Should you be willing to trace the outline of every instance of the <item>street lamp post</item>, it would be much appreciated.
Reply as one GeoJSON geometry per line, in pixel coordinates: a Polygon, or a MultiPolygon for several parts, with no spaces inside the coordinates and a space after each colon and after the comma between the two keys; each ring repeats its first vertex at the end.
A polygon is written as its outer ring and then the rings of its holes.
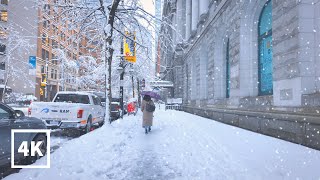
{"type": "MultiPolygon", "coordinates": [[[[120,102],[121,112],[122,110],[121,114],[121,118],[123,118],[124,110],[124,101],[123,103],[124,92],[123,88],[124,84],[124,79],[125,69],[129,63],[127,63],[125,64],[123,59],[121,58],[119,66],[117,69],[119,71],[120,75],[120,102]]],[[[132,77],[133,79],[133,70],[131,66],[131,70],[130,68],[129,73],[132,77]]]]}
{"type": "Polygon", "coordinates": [[[125,73],[124,68],[125,68],[123,64],[123,60],[121,60],[119,67],[119,71],[121,71],[120,74],[120,100],[121,114],[121,118],[123,118],[124,109],[123,96],[124,92],[123,94],[124,77],[124,71],[125,73]]]}

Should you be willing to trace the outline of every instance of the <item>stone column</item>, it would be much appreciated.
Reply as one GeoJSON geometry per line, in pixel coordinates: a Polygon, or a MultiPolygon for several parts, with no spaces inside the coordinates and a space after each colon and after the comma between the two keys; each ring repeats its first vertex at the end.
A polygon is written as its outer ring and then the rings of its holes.
{"type": "Polygon", "coordinates": [[[208,10],[209,4],[209,0],[199,0],[200,5],[199,6],[199,14],[200,18],[201,16],[206,14],[208,10]]]}
{"type": "Polygon", "coordinates": [[[192,15],[191,8],[191,0],[186,0],[186,37],[184,38],[188,39],[190,37],[191,31],[191,13],[192,15]]]}
{"type": "Polygon", "coordinates": [[[176,18],[176,14],[173,14],[172,19],[172,28],[173,26],[172,31],[172,37],[174,45],[176,45],[177,41],[176,36],[177,38],[177,31],[176,33],[177,25],[176,18]]]}
{"type": "Polygon", "coordinates": [[[197,29],[197,25],[199,18],[199,0],[192,0],[192,31],[198,30],[197,29]]]}
{"type": "Polygon", "coordinates": [[[178,43],[182,42],[183,34],[183,24],[184,26],[182,18],[183,14],[183,0],[177,0],[176,11],[176,16],[177,30],[176,28],[177,36],[177,43],[178,43]]]}

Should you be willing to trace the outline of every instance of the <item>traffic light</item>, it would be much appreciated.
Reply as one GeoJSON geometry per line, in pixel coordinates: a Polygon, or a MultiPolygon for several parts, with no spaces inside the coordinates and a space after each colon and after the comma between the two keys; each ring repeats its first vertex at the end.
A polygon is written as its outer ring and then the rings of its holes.
{"type": "Polygon", "coordinates": [[[45,73],[42,73],[41,78],[41,87],[45,87],[47,84],[47,78],[45,73]]]}
{"type": "Polygon", "coordinates": [[[40,95],[43,96],[44,94],[43,88],[40,88],[40,95]]]}
{"type": "Polygon", "coordinates": [[[142,79],[141,82],[141,89],[143,90],[145,87],[145,79],[142,79]]]}

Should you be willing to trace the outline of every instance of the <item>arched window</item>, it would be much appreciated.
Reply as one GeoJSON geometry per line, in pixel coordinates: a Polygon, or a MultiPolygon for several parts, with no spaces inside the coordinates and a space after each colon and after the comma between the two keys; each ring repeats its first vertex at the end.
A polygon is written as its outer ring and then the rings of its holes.
{"type": "Polygon", "coordinates": [[[229,59],[230,57],[229,53],[230,49],[229,51],[230,48],[229,43],[229,39],[227,40],[226,53],[226,98],[229,98],[230,96],[230,63],[229,59]]]}
{"type": "Polygon", "coordinates": [[[259,48],[258,46],[259,56],[258,71],[259,85],[259,95],[272,95],[273,93],[273,82],[272,73],[273,69],[272,62],[272,1],[270,0],[264,5],[259,19],[258,28],[258,40],[259,48]]]}

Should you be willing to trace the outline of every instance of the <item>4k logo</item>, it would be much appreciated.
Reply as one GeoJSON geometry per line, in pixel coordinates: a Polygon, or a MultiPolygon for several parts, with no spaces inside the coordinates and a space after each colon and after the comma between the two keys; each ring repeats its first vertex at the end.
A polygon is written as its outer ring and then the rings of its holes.
{"type": "Polygon", "coordinates": [[[41,157],[45,155],[40,151],[40,145],[44,143],[43,141],[37,141],[39,142],[31,141],[30,151],[28,147],[28,143],[27,141],[23,141],[20,146],[18,150],[18,153],[23,153],[25,157],[30,156],[36,156],[36,153],[41,157]],[[31,154],[28,153],[31,152],[31,154]]]}
{"type": "Polygon", "coordinates": [[[50,130],[44,129],[12,129],[11,132],[11,168],[50,168],[50,130]],[[44,160],[36,164],[41,164],[39,165],[24,165],[14,164],[16,163],[15,158],[15,154],[21,154],[25,157],[33,158],[34,157],[38,159],[40,157],[46,156],[46,161],[44,160]],[[26,141],[26,139],[21,137],[27,137],[30,135],[26,136],[25,134],[30,134],[34,135],[30,137],[37,137],[37,135],[42,134],[46,134],[46,138],[42,138],[41,140],[38,139],[37,141],[29,140],[26,141]],[[48,150],[45,152],[41,151],[41,146],[46,145],[45,149],[48,150]]]}

